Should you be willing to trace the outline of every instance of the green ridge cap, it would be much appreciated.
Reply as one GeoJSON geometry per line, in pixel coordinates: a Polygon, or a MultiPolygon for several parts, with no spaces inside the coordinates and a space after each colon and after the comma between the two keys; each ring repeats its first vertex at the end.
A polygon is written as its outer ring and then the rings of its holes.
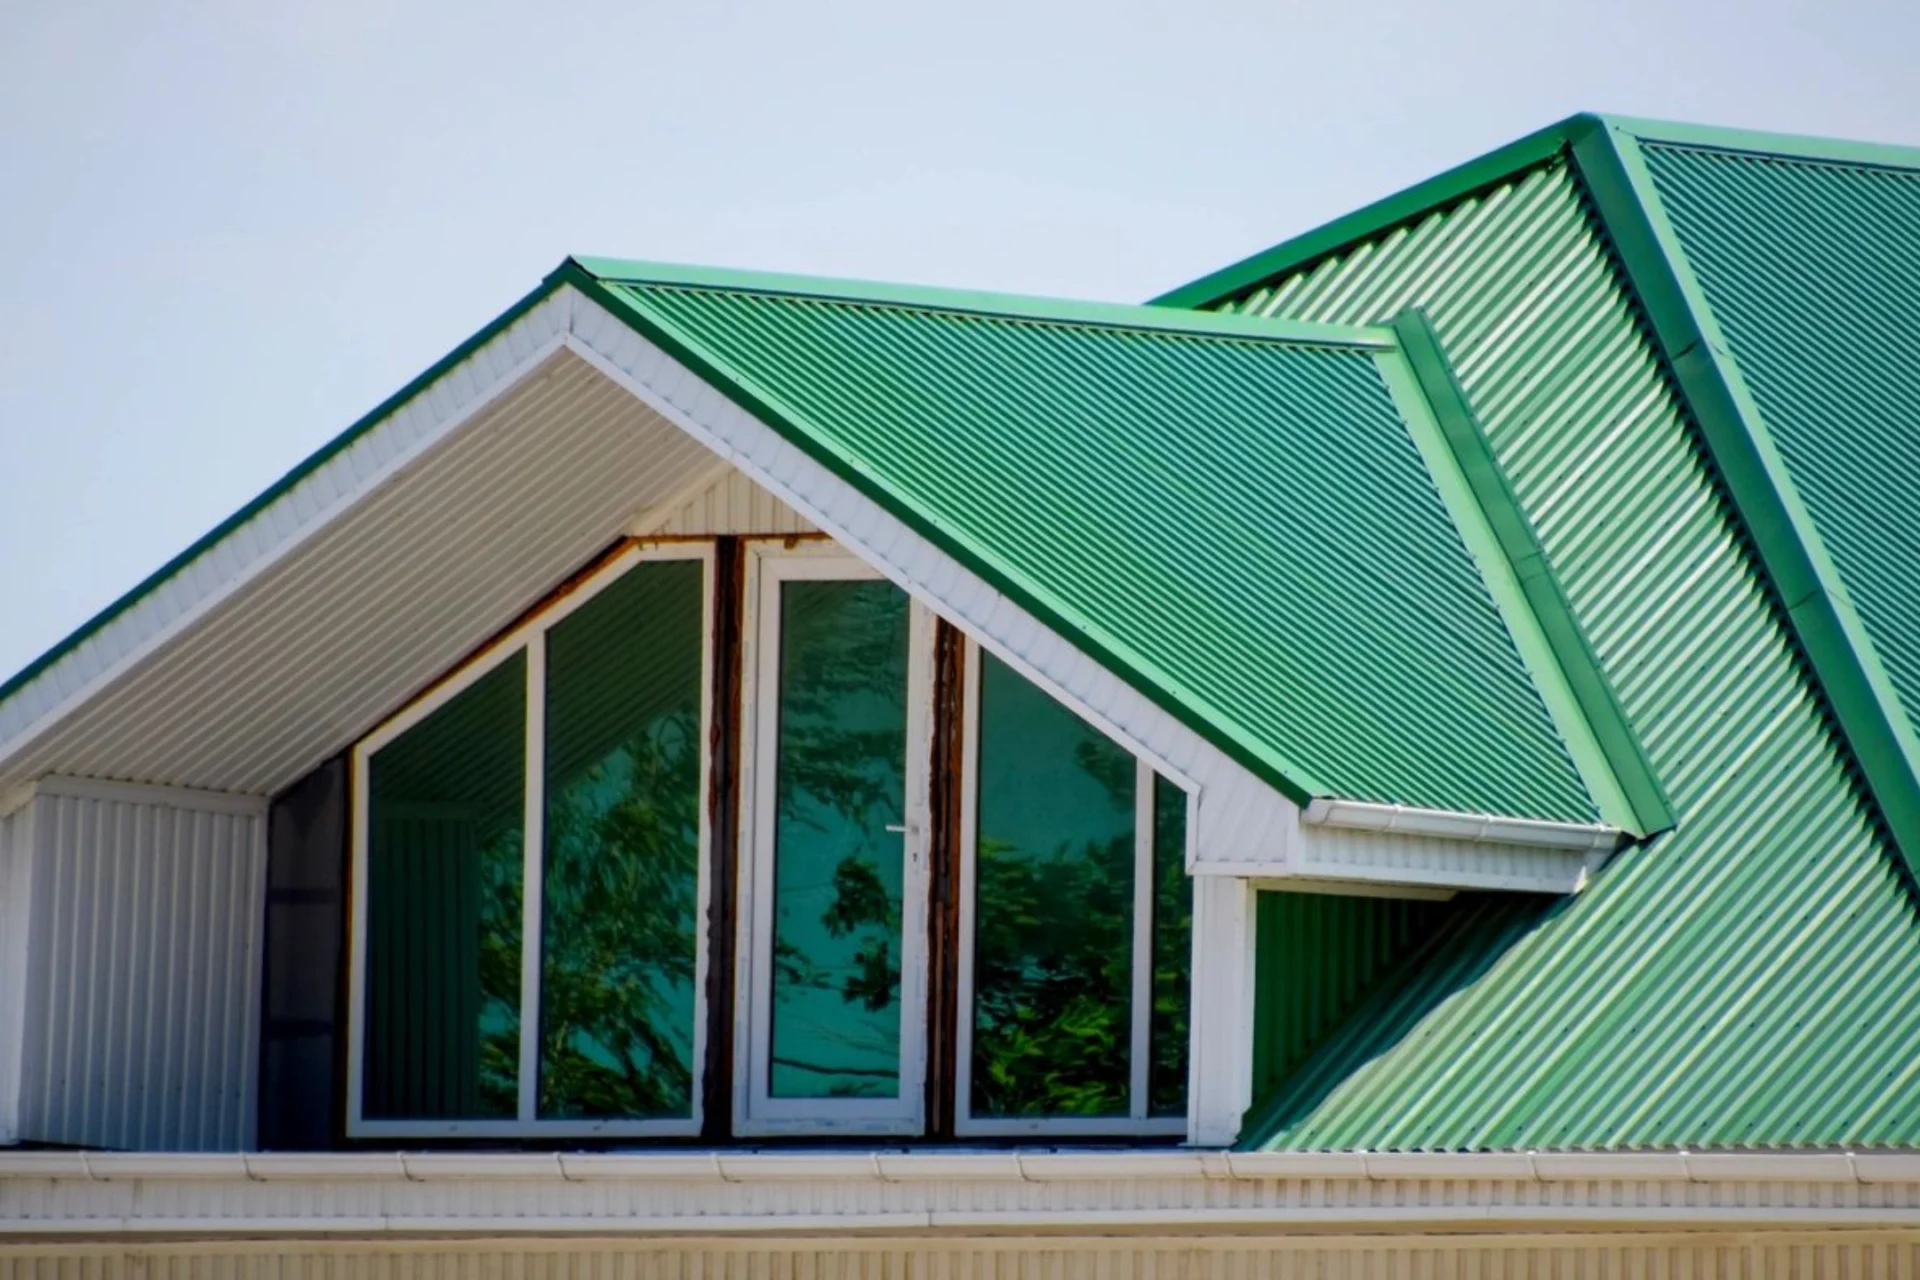
{"type": "Polygon", "coordinates": [[[1388,348],[1394,340],[1379,328],[1340,326],[1208,312],[1174,312],[1155,306],[1065,299],[587,256],[575,256],[568,261],[591,279],[604,284],[636,284],[729,290],[847,303],[899,307],[1060,324],[1341,347],[1388,348]]]}
{"type": "Polygon", "coordinates": [[[1433,209],[1487,189],[1560,154],[1573,136],[1601,126],[1601,117],[1583,113],[1563,120],[1281,243],[1151,299],[1147,305],[1172,308],[1207,308],[1258,284],[1283,271],[1291,271],[1429,213],[1433,209]]]}
{"type": "MultiPolygon", "coordinates": [[[[1909,870],[1920,877],[1920,745],[1878,656],[1721,334],[1640,153],[1633,126],[1611,121],[1574,143],[1574,161],[1659,346],[1788,619],[1789,626],[1909,870]]],[[[1649,126],[1731,145],[1736,135],[1718,131],[1649,126]]]]}
{"type": "Polygon", "coordinates": [[[1608,824],[1642,838],[1672,826],[1675,815],[1543,552],[1535,532],[1506,479],[1425,314],[1415,309],[1401,313],[1393,322],[1413,385],[1424,406],[1408,405],[1408,417],[1466,539],[1507,619],[1517,647],[1544,697],[1573,758],[1608,824]]]}

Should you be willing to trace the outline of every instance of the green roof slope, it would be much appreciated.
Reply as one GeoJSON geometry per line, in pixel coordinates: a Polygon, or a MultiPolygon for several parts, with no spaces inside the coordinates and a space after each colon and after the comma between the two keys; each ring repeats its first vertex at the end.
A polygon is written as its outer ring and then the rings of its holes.
{"type": "Polygon", "coordinates": [[[1901,864],[1752,534],[1637,293],[1577,147],[1604,124],[1581,119],[1420,191],[1249,261],[1215,301],[1235,311],[1320,322],[1373,323],[1422,306],[1502,469],[1675,810],[1676,828],[1617,856],[1586,890],[1556,908],[1474,909],[1385,985],[1259,1111],[1248,1145],[1292,1149],[1471,1149],[1920,1145],[1920,927],[1901,864]]]}
{"type": "Polygon", "coordinates": [[[1732,410],[1721,429],[1752,465],[1729,467],[1734,489],[1798,621],[1805,645],[1908,858],[1920,866],[1920,493],[1920,375],[1910,354],[1920,339],[1920,152],[1621,122],[1616,127],[1626,168],[1688,319],[1709,357],[1696,372],[1732,410]]]}
{"type": "Polygon", "coordinates": [[[1560,820],[1595,821],[1596,809],[1409,428],[1408,414],[1426,414],[1390,335],[1166,312],[586,261],[583,286],[732,397],[1295,799],[1320,795],[1560,820]]]}

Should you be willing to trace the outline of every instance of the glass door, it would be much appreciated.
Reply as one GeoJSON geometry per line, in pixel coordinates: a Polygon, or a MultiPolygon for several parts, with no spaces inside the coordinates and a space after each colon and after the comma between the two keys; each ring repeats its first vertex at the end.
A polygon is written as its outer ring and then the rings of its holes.
{"type": "Polygon", "coordinates": [[[918,1133],[923,1127],[926,872],[925,769],[930,673],[929,623],[901,589],[838,551],[769,549],[753,558],[756,580],[747,683],[749,783],[743,820],[751,867],[741,885],[749,972],[741,1128],[746,1133],[807,1132],[918,1133]]]}

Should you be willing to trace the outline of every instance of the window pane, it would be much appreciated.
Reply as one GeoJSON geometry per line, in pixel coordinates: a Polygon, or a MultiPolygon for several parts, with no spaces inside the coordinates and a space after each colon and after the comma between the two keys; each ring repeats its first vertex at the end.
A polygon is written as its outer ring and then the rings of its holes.
{"type": "Polygon", "coordinates": [[[1192,899],[1192,881],[1184,869],[1187,797],[1179,787],[1156,775],[1154,781],[1154,830],[1153,835],[1154,915],[1152,933],[1152,1004],[1150,1022],[1149,1115],[1158,1116],[1183,1116],[1187,1109],[1192,899]]]}
{"type": "Polygon", "coordinates": [[[367,1029],[363,1105],[367,1118],[444,1119],[511,1118],[517,1114],[524,803],[526,659],[521,653],[509,659],[372,756],[369,766],[367,1029]]]}
{"type": "Polygon", "coordinates": [[[771,1095],[783,1098],[890,1098],[899,1096],[900,1040],[899,990],[904,843],[901,834],[885,829],[903,822],[908,653],[908,604],[904,593],[885,581],[789,581],[781,590],[775,849],[771,1095]]]}
{"type": "Polygon", "coordinates": [[[1129,1110],[1135,764],[1130,755],[996,659],[981,653],[974,940],[971,1112],[976,1117],[1126,1116],[1129,1110]]]}
{"type": "Polygon", "coordinates": [[[703,610],[703,567],[691,560],[641,563],[549,631],[547,645],[540,1115],[544,1118],[683,1117],[691,1116],[698,915],[703,610]]]}

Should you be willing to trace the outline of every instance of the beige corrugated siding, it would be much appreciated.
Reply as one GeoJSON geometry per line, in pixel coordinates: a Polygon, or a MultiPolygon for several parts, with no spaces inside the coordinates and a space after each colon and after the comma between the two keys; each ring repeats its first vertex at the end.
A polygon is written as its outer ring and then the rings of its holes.
{"type": "Polygon", "coordinates": [[[1698,1280],[1702,1278],[1908,1280],[1920,1272],[1920,1249],[1910,1236],[1846,1234],[1690,1239],[1682,1235],[1613,1242],[1584,1237],[1500,1245],[1476,1236],[1311,1240],[1292,1238],[1204,1244],[1177,1240],[1001,1240],[857,1244],[827,1240],[776,1246],[750,1244],[663,1248],[656,1245],[564,1245],[495,1241],[474,1244],[260,1243],[239,1249],[166,1245],[107,1248],[68,1244],[53,1252],[21,1253],[0,1245],[0,1280],[375,1280],[1202,1280],[1413,1280],[1417,1277],[1500,1280],[1526,1276],[1633,1277],[1637,1280],[1698,1280]]]}

